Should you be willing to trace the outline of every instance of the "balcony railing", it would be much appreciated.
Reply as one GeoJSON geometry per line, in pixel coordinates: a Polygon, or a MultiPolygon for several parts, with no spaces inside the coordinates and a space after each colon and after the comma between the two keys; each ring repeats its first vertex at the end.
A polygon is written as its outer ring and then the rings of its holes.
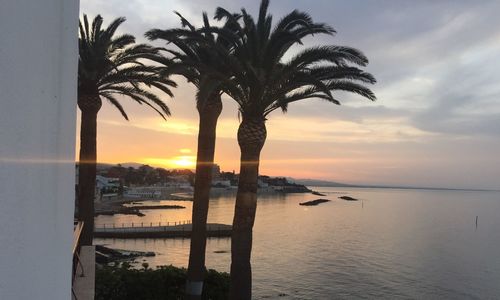
{"type": "Polygon", "coordinates": [[[82,277],[85,276],[83,266],[80,259],[80,247],[81,249],[80,241],[80,237],[83,229],[84,223],[83,221],[75,221],[74,226],[74,231],[72,249],[73,260],[72,269],[72,291],[73,299],[77,300],[77,297],[75,293],[74,286],[75,279],[77,275],[77,270],[79,270],[82,272],[78,275],[82,277]]]}

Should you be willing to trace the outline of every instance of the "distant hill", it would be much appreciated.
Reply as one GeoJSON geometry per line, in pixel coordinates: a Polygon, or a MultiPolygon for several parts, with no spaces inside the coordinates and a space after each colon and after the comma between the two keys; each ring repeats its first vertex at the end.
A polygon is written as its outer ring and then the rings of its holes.
{"type": "MultiPolygon", "coordinates": [[[[124,163],[115,163],[117,164],[111,163],[97,163],[97,169],[107,169],[112,167],[117,166],[120,164],[122,167],[127,168],[131,167],[136,169],[144,165],[145,164],[139,163],[131,162],[128,162],[124,163]]],[[[78,162],[77,163],[78,165],[78,162]]]]}
{"type": "Polygon", "coordinates": [[[97,169],[107,169],[113,166],[114,166],[114,164],[104,163],[97,163],[96,165],[97,169]]]}
{"type": "Polygon", "coordinates": [[[311,179],[292,179],[293,182],[307,186],[311,186],[332,187],[357,187],[358,185],[347,184],[330,181],[311,179]]]}
{"type": "MultiPolygon", "coordinates": [[[[496,189],[486,189],[464,188],[457,188],[435,187],[404,186],[394,185],[361,184],[349,184],[336,182],[332,181],[312,179],[298,179],[290,177],[285,177],[288,181],[294,183],[306,186],[329,187],[340,187],[371,188],[406,189],[413,189],[436,190],[446,190],[479,191],[500,191],[500,190],[496,189]]],[[[145,164],[142,163],[130,162],[121,163],[121,165],[126,168],[131,167],[136,169],[145,164]]],[[[97,169],[106,169],[119,164],[101,163],[97,163],[97,169]]],[[[78,164],[78,161],[75,163],[78,164]]]]}
{"type": "Polygon", "coordinates": [[[121,166],[127,168],[131,167],[134,168],[138,168],[144,165],[143,163],[127,162],[125,163],[121,163],[121,166]]]}
{"type": "Polygon", "coordinates": [[[330,181],[310,179],[291,179],[293,182],[307,186],[330,187],[344,187],[367,188],[374,188],[397,189],[405,189],[428,190],[441,190],[464,191],[500,191],[495,189],[485,189],[463,188],[457,188],[435,187],[429,187],[409,186],[387,185],[365,185],[361,184],[357,185],[351,184],[347,184],[330,181]]]}

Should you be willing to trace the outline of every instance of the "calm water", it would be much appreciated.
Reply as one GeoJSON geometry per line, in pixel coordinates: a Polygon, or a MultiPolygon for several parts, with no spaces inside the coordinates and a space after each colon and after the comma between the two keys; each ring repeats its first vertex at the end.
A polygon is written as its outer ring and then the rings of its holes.
{"type": "MultiPolygon", "coordinates": [[[[500,192],[486,192],[334,188],[313,188],[325,194],[333,201],[314,207],[298,206],[299,202],[320,198],[310,194],[260,195],[254,232],[254,242],[252,262],[254,281],[254,298],[259,299],[269,298],[292,299],[367,299],[380,298],[419,299],[500,299],[500,192]],[[363,201],[350,202],[337,199],[340,195],[350,195],[363,201]],[[476,215],[479,219],[477,230],[475,224],[476,215]]],[[[183,267],[188,263],[189,239],[98,239],[98,243],[117,248],[158,252],[156,257],[146,259],[151,266],[170,264],[183,267]]],[[[146,217],[126,216],[99,216],[97,223],[180,221],[190,219],[191,202],[179,201],[161,201],[161,204],[180,204],[188,207],[183,210],[146,210],[146,217]]],[[[230,261],[230,239],[209,239],[207,247],[207,267],[228,272],[230,261]]],[[[221,195],[211,200],[209,222],[232,223],[235,195],[221,195]]]]}

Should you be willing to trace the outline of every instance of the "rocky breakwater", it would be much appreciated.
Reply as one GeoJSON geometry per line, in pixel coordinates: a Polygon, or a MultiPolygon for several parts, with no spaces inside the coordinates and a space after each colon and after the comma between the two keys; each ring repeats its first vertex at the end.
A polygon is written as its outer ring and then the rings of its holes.
{"type": "Polygon", "coordinates": [[[324,199],[317,199],[315,200],[308,201],[300,203],[299,204],[299,205],[304,206],[315,206],[324,203],[329,202],[332,200],[324,199]]]}
{"type": "Polygon", "coordinates": [[[347,201],[358,201],[360,200],[349,196],[341,196],[337,198],[347,201]]]}

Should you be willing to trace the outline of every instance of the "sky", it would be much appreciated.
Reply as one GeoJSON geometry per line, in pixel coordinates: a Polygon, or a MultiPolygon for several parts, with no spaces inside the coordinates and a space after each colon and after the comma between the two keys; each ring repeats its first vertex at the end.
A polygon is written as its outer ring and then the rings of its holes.
{"type": "MultiPolygon", "coordinates": [[[[371,62],[366,69],[379,81],[372,88],[379,100],[371,102],[361,97],[335,92],[334,96],[342,102],[341,106],[313,99],[290,105],[288,113],[274,112],[267,121],[268,138],[261,155],[260,173],[265,175],[329,180],[347,183],[437,187],[498,189],[500,185],[500,76],[500,21],[497,17],[500,1],[407,1],[361,0],[357,1],[307,0],[272,0],[269,9],[275,21],[294,9],[307,11],[316,22],[329,23],[338,33],[334,36],[317,36],[304,41],[304,47],[318,45],[343,45],[362,50],[371,62]]],[[[131,121],[125,121],[114,107],[106,102],[98,115],[98,161],[110,163],[134,162],[169,168],[192,168],[196,157],[198,117],[194,101],[195,88],[180,77],[173,77],[180,86],[174,90],[175,97],[161,96],[173,113],[166,122],[153,111],[128,99],[122,101],[131,121]]],[[[257,16],[259,1],[201,0],[81,0],[81,12],[91,17],[101,13],[106,24],[116,17],[124,16],[128,19],[120,28],[120,33],[132,33],[139,42],[145,42],[143,33],[152,28],[166,29],[180,26],[179,18],[172,11],[178,11],[194,24],[201,25],[201,15],[204,10],[212,17],[217,5],[236,12],[243,8],[257,16]]],[[[225,171],[239,171],[239,149],[236,139],[238,124],[237,107],[232,99],[224,95],[222,113],[217,131],[216,162],[225,171]]],[[[286,58],[301,48],[294,48],[286,58]]]]}

